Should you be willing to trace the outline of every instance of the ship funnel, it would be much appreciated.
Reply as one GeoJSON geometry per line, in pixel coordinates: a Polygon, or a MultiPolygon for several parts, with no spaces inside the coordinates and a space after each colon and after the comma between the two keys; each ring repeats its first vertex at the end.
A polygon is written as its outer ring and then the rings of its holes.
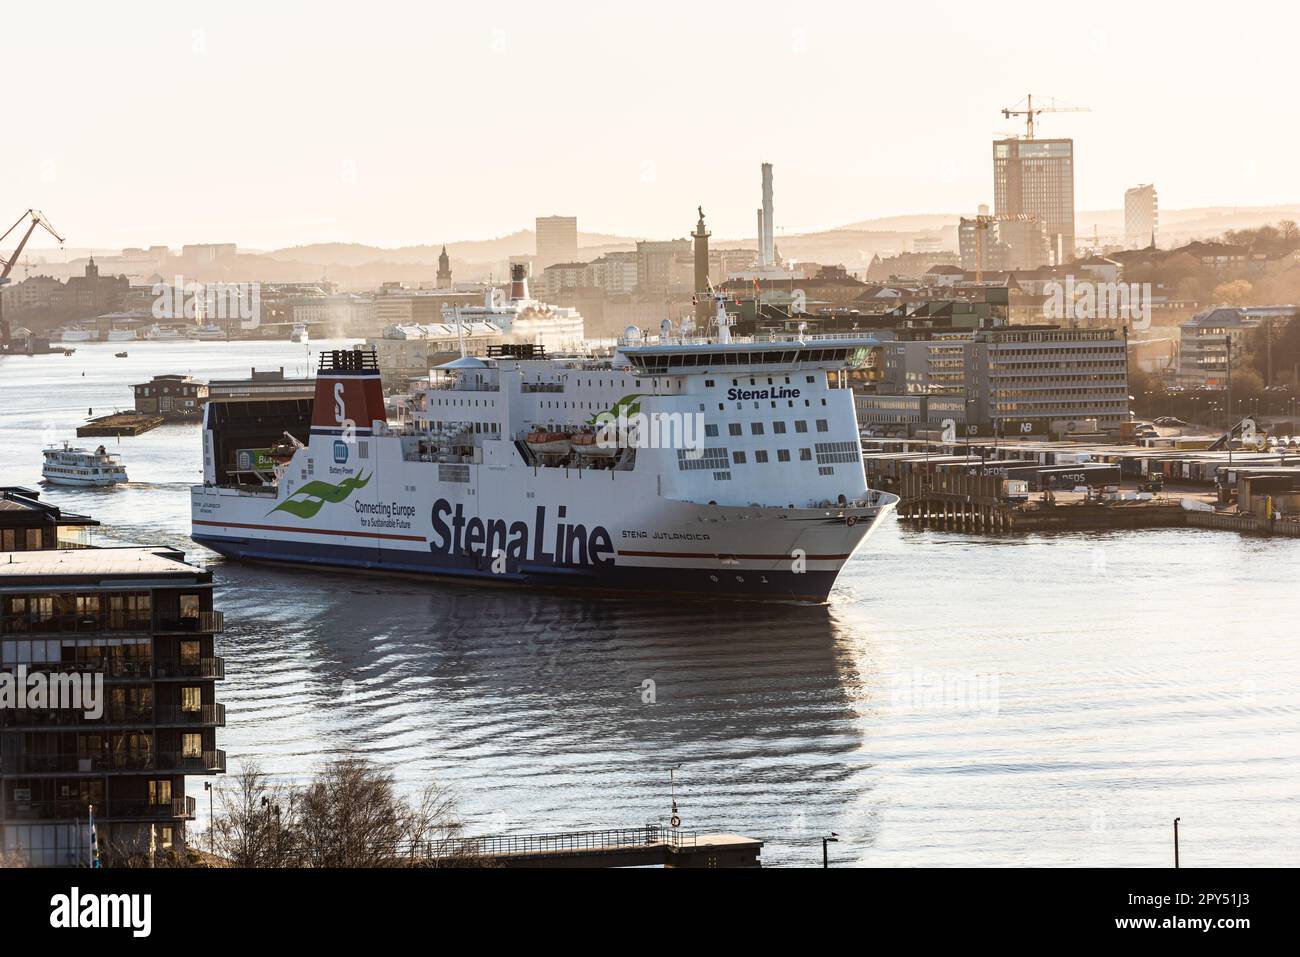
{"type": "Polygon", "coordinates": [[[521,264],[514,264],[510,266],[511,274],[511,290],[510,297],[512,301],[526,300],[530,298],[525,266],[521,264]]]}
{"type": "Polygon", "coordinates": [[[336,434],[345,437],[352,434],[368,434],[387,423],[380,373],[374,349],[328,350],[320,354],[314,397],[312,424],[312,433],[336,434]]]}

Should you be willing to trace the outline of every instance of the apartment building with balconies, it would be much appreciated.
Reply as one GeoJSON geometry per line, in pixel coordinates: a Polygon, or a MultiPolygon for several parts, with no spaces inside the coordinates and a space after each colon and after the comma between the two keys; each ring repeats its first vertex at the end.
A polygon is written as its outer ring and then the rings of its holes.
{"type": "MultiPolygon", "coordinates": [[[[216,682],[224,677],[224,660],[216,654],[216,637],[223,627],[222,614],[213,609],[211,573],[187,563],[182,552],[167,547],[53,548],[0,552],[0,686],[9,692],[0,696],[0,847],[6,858],[33,866],[86,866],[91,860],[89,817],[93,806],[98,846],[107,859],[147,856],[185,848],[187,823],[195,818],[195,800],[186,795],[186,776],[223,773],[227,760],[216,739],[225,722],[224,706],[216,701],[216,682]],[[77,708],[49,694],[41,707],[17,699],[37,682],[85,689],[77,708]],[[100,689],[92,709],[91,690],[97,682],[100,689]]],[[[0,510],[0,527],[28,519],[14,509],[0,510]]]]}

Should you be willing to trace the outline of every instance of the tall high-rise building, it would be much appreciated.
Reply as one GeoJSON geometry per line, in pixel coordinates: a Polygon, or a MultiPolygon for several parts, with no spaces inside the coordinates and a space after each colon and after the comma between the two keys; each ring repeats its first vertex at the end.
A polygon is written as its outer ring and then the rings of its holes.
{"type": "Polygon", "coordinates": [[[1046,228],[1053,264],[1071,263],[1075,255],[1075,231],[1073,141],[1069,139],[1033,139],[1012,138],[993,141],[994,174],[994,213],[998,217],[1028,215],[1037,218],[1046,228]]]}
{"type": "Polygon", "coordinates": [[[1145,184],[1126,190],[1125,195],[1125,246],[1130,249],[1143,249],[1155,246],[1158,227],[1158,200],[1155,187],[1150,184],[1145,184]]]}
{"type": "Polygon", "coordinates": [[[535,267],[538,272],[547,266],[559,262],[571,262],[577,259],[577,218],[564,216],[536,217],[536,262],[535,267]]]}

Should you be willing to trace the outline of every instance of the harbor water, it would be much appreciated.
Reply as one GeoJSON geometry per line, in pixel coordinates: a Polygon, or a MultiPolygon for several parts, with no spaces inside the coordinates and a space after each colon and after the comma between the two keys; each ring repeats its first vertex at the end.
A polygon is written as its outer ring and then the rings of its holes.
{"type": "MultiPolygon", "coordinates": [[[[1300,856],[1300,597],[1300,543],[1196,529],[990,537],[908,529],[891,517],[846,569],[825,606],[716,604],[649,592],[641,599],[584,597],[227,563],[189,541],[189,485],[202,480],[199,426],[177,423],[132,438],[80,441],[121,453],[132,481],[111,490],[45,488],[41,498],[103,522],[95,541],[173,545],[212,569],[227,628],[218,641],[228,672],[217,691],[229,714],[218,740],[233,768],[247,760],[282,778],[302,780],[323,760],[350,752],[386,764],[407,789],[436,780],[454,787],[469,833],[556,831],[667,822],[672,767],[683,828],[762,838],[766,866],[818,864],[822,837],[836,831],[832,862],[892,866],[998,865],[1167,866],[1172,860],[1172,819],[1180,816],[1183,866],[1292,865],[1300,856]]],[[[0,357],[0,485],[38,485],[42,446],[69,440],[88,415],[132,407],[130,385],[167,372],[221,379],[284,366],[287,375],[309,374],[318,351],[342,342],[77,343],[74,356],[0,357]]],[[[203,819],[208,806],[200,779],[189,780],[203,819]]]]}

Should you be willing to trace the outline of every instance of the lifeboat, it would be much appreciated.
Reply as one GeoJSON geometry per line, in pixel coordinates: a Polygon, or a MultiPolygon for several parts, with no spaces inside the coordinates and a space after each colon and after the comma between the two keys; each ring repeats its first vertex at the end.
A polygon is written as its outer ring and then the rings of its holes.
{"type": "Polygon", "coordinates": [[[599,444],[597,432],[589,430],[584,430],[575,434],[571,438],[572,447],[576,453],[586,456],[607,458],[616,456],[619,450],[616,446],[599,444]]]}
{"type": "Polygon", "coordinates": [[[564,432],[550,431],[537,427],[524,438],[528,446],[535,453],[545,455],[567,455],[571,450],[571,436],[564,432]]]}

